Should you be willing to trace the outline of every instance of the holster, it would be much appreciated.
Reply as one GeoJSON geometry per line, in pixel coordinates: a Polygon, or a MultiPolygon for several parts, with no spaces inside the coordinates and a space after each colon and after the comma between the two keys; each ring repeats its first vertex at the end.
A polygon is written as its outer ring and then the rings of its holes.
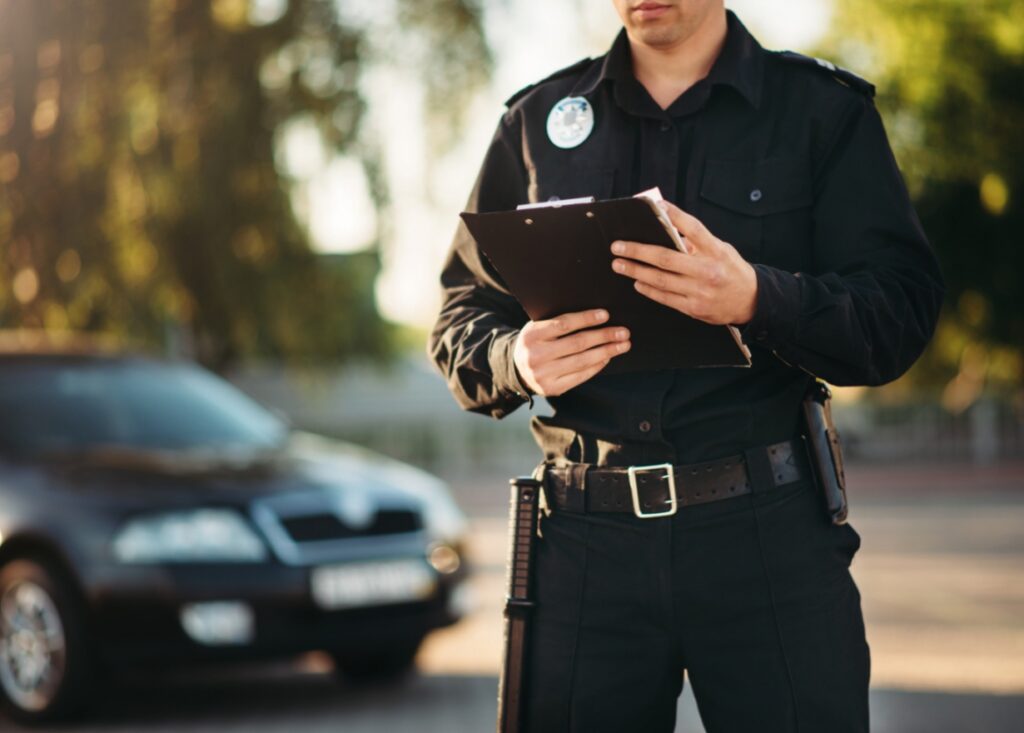
{"type": "Polygon", "coordinates": [[[843,461],[839,435],[833,422],[830,402],[831,392],[825,383],[814,379],[803,399],[804,437],[816,485],[822,496],[829,516],[833,524],[840,525],[846,523],[848,512],[843,461]]]}

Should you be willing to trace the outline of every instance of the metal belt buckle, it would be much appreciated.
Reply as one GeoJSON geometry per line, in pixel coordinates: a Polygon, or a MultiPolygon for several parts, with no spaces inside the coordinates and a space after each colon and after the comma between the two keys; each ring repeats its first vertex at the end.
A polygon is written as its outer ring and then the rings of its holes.
{"type": "Polygon", "coordinates": [[[643,466],[629,466],[627,470],[633,505],[635,515],[639,518],[646,519],[659,517],[672,516],[677,512],[678,504],[673,468],[671,463],[662,463],[643,466]],[[667,511],[646,513],[642,511],[638,491],[636,476],[639,471],[665,470],[665,477],[668,482],[671,508],[667,511]]]}

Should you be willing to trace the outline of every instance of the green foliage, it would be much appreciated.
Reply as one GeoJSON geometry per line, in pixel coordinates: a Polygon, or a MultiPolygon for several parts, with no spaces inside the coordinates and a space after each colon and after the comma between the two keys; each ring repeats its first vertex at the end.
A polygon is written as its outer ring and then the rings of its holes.
{"type": "MultiPolygon", "coordinates": [[[[373,61],[366,27],[347,18],[333,0],[133,0],[0,0],[0,325],[104,330],[156,345],[170,332],[184,331],[200,360],[218,369],[248,355],[323,361],[359,355],[384,356],[393,348],[393,330],[376,314],[372,284],[380,265],[376,254],[325,259],[314,254],[290,207],[289,179],[275,165],[275,142],[289,120],[311,120],[330,151],[358,155],[364,162],[379,200],[386,198],[372,146],[361,145],[360,126],[366,104],[359,87],[364,70],[373,61]]],[[[423,72],[431,98],[467,93],[488,71],[477,9],[466,0],[400,1],[390,7],[398,21],[392,35],[420,38],[447,62],[423,72]],[[467,54],[479,59],[477,75],[440,74],[465,60],[467,54]]]]}
{"type": "Polygon", "coordinates": [[[919,385],[947,384],[946,405],[962,409],[986,385],[1013,389],[1024,383],[1024,246],[1024,31],[1024,3],[1020,0],[836,0],[832,31],[817,53],[865,76],[879,87],[877,101],[925,230],[940,256],[949,293],[936,339],[910,376],[919,385]]]}

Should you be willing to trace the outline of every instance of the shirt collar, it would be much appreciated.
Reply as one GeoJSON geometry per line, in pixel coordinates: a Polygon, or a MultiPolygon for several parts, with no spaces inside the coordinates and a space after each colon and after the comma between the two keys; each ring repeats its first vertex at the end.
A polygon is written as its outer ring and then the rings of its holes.
{"type": "MultiPolygon", "coordinates": [[[[713,86],[723,85],[734,87],[756,110],[760,106],[763,76],[764,50],[731,9],[727,9],[727,36],[720,52],[706,78],[713,86]]],[[[632,58],[628,36],[624,27],[616,37],[611,47],[599,63],[594,63],[576,84],[569,96],[588,96],[603,82],[627,82],[634,79],[632,67],[632,58]]]]}

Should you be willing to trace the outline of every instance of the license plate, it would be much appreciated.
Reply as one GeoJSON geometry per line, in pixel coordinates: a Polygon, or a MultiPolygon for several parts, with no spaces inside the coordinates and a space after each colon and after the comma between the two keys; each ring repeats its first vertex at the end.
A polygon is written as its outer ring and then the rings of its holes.
{"type": "Polygon", "coordinates": [[[380,561],[327,566],[316,568],[311,576],[311,588],[314,601],[323,609],[333,610],[399,603],[422,599],[431,595],[437,586],[434,574],[423,560],[402,560],[380,561]]]}

